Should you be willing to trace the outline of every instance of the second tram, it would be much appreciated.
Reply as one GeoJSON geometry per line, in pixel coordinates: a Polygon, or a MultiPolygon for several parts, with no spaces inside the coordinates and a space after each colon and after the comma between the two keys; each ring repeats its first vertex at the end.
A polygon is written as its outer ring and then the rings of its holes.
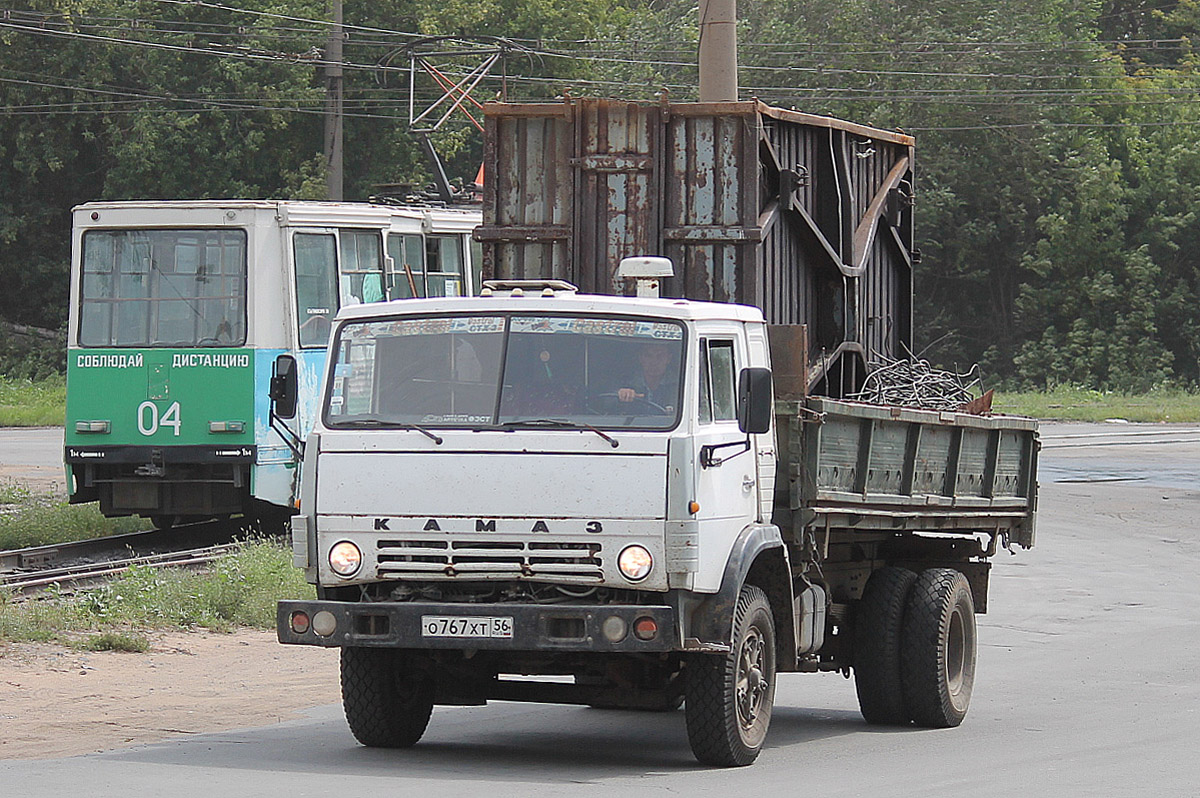
{"type": "Polygon", "coordinates": [[[279,522],[292,513],[298,458],[288,432],[269,418],[268,388],[277,359],[286,354],[298,377],[297,414],[288,426],[301,440],[312,426],[332,319],[342,306],[400,298],[477,293],[481,264],[470,234],[482,218],[479,209],[288,201],[209,200],[92,202],[74,208],[68,355],[65,461],[71,503],[98,502],[105,516],[142,515],[161,528],[183,521],[239,513],[279,522]]]}

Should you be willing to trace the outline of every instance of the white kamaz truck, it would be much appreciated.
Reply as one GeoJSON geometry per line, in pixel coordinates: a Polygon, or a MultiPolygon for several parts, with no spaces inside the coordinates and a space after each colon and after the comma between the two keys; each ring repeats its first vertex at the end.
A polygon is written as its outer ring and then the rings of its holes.
{"type": "MultiPolygon", "coordinates": [[[[961,723],[969,707],[976,662],[976,613],[985,611],[990,557],[1002,545],[1032,546],[1037,440],[1034,420],[867,405],[804,396],[805,380],[786,369],[808,362],[802,328],[770,327],[753,307],[673,299],[581,295],[562,282],[496,283],[480,297],[406,300],[345,308],[333,332],[322,410],[304,451],[300,512],[292,521],[295,560],[317,587],[317,600],[280,602],[277,632],[282,643],[340,647],[342,696],[349,727],[364,746],[411,747],[423,735],[434,705],[480,705],[491,699],[666,710],[684,707],[688,738],[699,761],[730,766],[754,762],[768,732],[778,675],[784,672],[853,671],[862,712],[868,723],[946,727],[961,723]]],[[[293,393],[285,354],[272,387],[275,414],[287,418],[293,393]]],[[[652,278],[663,263],[645,258],[622,272],[652,278]]]]}

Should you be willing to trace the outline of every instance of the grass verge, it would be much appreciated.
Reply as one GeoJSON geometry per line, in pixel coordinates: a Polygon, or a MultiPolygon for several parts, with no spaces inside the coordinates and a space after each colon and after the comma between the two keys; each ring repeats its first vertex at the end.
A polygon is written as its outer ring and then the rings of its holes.
{"type": "Polygon", "coordinates": [[[204,571],[134,568],[110,583],[71,595],[50,589],[34,600],[19,602],[0,591],[0,640],[54,642],[86,649],[136,651],[148,648],[145,630],[201,627],[224,632],[239,627],[274,628],[277,600],[315,597],[315,590],[305,582],[301,571],[292,566],[290,550],[273,541],[250,541],[236,553],[214,563],[204,571]]]}
{"type": "Polygon", "coordinates": [[[36,381],[17,379],[0,376],[0,427],[11,426],[60,426],[64,423],[66,383],[63,375],[36,381]]]}
{"type": "Polygon", "coordinates": [[[0,551],[107,536],[148,529],[152,525],[145,519],[133,517],[123,518],[106,518],[100,513],[98,504],[70,505],[62,498],[51,493],[37,493],[15,482],[0,482],[0,551]]]}
{"type": "Polygon", "coordinates": [[[150,645],[147,637],[141,634],[108,631],[86,637],[78,643],[78,647],[84,650],[95,651],[118,651],[132,653],[144,653],[149,650],[150,645]]]}
{"type": "Polygon", "coordinates": [[[1045,419],[1100,422],[1109,419],[1122,419],[1133,422],[1166,422],[1189,423],[1200,422],[1200,394],[1190,393],[1175,389],[1154,391],[1147,394],[1132,395],[1066,387],[1060,387],[1046,392],[996,393],[993,406],[996,411],[1045,419]]]}

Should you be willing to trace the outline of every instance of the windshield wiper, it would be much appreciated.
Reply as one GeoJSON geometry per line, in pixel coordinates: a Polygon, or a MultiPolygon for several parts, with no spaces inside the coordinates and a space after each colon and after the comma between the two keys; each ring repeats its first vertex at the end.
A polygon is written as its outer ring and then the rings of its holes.
{"type": "Polygon", "coordinates": [[[382,428],[397,429],[409,431],[417,431],[434,441],[438,445],[443,444],[443,438],[437,435],[430,430],[420,425],[409,423],[391,421],[375,418],[364,418],[336,422],[334,426],[345,427],[382,428]]]}
{"type": "Polygon", "coordinates": [[[559,419],[541,418],[543,419],[528,419],[503,422],[501,426],[507,428],[511,428],[523,426],[536,427],[551,427],[567,429],[587,430],[594,433],[609,443],[613,449],[619,447],[619,441],[594,426],[580,422],[575,422],[559,419]]]}
{"type": "Polygon", "coordinates": [[[443,442],[443,438],[434,433],[430,430],[420,425],[408,423],[410,424],[400,424],[398,425],[401,429],[417,431],[429,438],[437,445],[441,445],[443,442]]]}

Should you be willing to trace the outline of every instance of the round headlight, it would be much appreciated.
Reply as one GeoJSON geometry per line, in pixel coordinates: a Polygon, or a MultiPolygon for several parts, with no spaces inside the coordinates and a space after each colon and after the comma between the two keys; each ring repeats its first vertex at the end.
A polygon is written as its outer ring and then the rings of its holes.
{"type": "Polygon", "coordinates": [[[650,572],[653,566],[652,556],[646,548],[640,545],[631,545],[622,550],[618,558],[618,566],[624,577],[631,581],[639,581],[645,578],[650,572]]]}
{"type": "Polygon", "coordinates": [[[329,564],[334,573],[343,577],[353,576],[360,568],[362,560],[362,555],[358,546],[348,541],[341,541],[332,547],[329,554],[329,564]]]}

